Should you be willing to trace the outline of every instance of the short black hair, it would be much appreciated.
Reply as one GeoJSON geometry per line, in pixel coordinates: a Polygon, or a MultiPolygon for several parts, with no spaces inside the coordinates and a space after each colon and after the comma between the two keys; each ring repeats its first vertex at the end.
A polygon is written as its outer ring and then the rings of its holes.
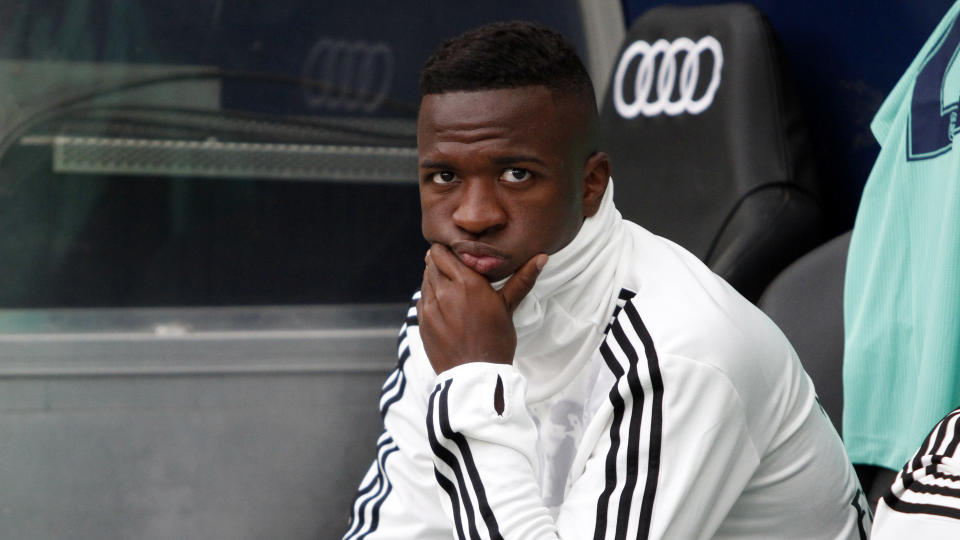
{"type": "Polygon", "coordinates": [[[527,21],[508,21],[488,24],[466,32],[442,43],[426,62],[420,73],[420,96],[450,92],[504,89],[528,86],[544,86],[557,94],[574,96],[587,100],[596,110],[596,99],[590,77],[575,49],[562,34],[541,24],[527,21]]]}

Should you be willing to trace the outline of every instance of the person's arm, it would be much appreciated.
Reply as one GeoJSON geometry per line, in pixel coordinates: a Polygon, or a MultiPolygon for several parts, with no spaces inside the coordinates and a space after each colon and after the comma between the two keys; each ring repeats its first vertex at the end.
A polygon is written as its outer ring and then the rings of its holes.
{"type": "MultiPolygon", "coordinates": [[[[377,442],[377,455],[360,484],[352,505],[349,523],[343,540],[392,538],[450,539],[450,529],[441,509],[433,476],[433,465],[426,439],[423,421],[426,414],[426,394],[423,390],[432,381],[434,374],[424,356],[420,340],[415,306],[411,306],[398,340],[398,365],[383,384],[379,405],[384,421],[384,430],[377,442]]],[[[413,298],[415,303],[420,297],[419,291],[413,298]]]]}
{"type": "Polygon", "coordinates": [[[533,257],[518,269],[498,292],[484,277],[466,266],[445,246],[434,244],[428,252],[418,312],[424,348],[437,376],[435,387],[430,395],[426,419],[426,430],[433,458],[435,482],[446,514],[458,538],[544,538],[556,535],[553,520],[542,503],[537,482],[537,430],[526,408],[524,379],[512,365],[517,340],[512,318],[512,312],[531,289],[547,258],[543,253],[533,257]]]}
{"type": "Polygon", "coordinates": [[[556,538],[556,526],[540,496],[537,466],[537,431],[524,401],[525,380],[513,366],[488,363],[468,363],[449,370],[440,375],[428,405],[427,430],[434,462],[436,482],[445,513],[459,538],[522,539],[556,538]],[[501,407],[494,406],[494,394],[502,396],[501,407]]]}
{"type": "MultiPolygon", "coordinates": [[[[434,264],[432,256],[428,255],[422,290],[414,296],[415,305],[411,307],[398,344],[399,365],[385,383],[380,402],[385,429],[377,443],[377,457],[365,476],[356,495],[345,540],[387,538],[448,538],[453,527],[440,509],[442,477],[436,473],[427,428],[428,402],[424,386],[432,381],[436,374],[463,363],[495,360],[510,364],[517,339],[510,314],[530,289],[546,257],[535,258],[528,262],[501,291],[495,291],[483,277],[469,270],[446,248],[439,246],[431,251],[440,253],[441,264],[451,275],[454,267],[470,280],[473,289],[460,287],[434,264]]],[[[493,409],[495,396],[491,394],[486,405],[493,409]]]]}
{"type": "Polygon", "coordinates": [[[960,538],[960,449],[960,408],[950,413],[936,425],[913,458],[907,463],[885,495],[879,500],[873,523],[872,538],[878,540],[909,538],[960,538]]]}

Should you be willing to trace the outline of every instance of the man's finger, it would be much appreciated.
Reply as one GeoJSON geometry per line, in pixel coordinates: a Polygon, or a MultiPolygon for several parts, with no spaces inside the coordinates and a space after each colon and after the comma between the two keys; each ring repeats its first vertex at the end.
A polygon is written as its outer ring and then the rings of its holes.
{"type": "Polygon", "coordinates": [[[535,284],[540,272],[548,259],[547,254],[539,254],[528,261],[516,271],[506,283],[500,291],[500,293],[509,312],[512,313],[527,294],[528,294],[535,284]]]}
{"type": "Polygon", "coordinates": [[[429,255],[441,274],[451,280],[457,280],[464,282],[478,275],[472,270],[462,263],[458,257],[446,246],[439,244],[433,244],[430,249],[429,255]]]}
{"type": "Polygon", "coordinates": [[[431,247],[431,251],[428,251],[425,260],[425,271],[424,280],[432,280],[434,284],[439,284],[443,282],[440,280],[450,280],[439,268],[436,263],[436,257],[434,256],[431,247]]]}
{"type": "Polygon", "coordinates": [[[421,295],[416,304],[416,308],[418,323],[422,325],[424,309],[429,297],[432,296],[431,284],[429,282],[426,269],[425,267],[421,287],[421,295]]]}
{"type": "Polygon", "coordinates": [[[437,300],[437,295],[436,284],[428,275],[427,269],[424,273],[424,278],[421,285],[421,297],[417,303],[417,313],[418,323],[423,327],[424,321],[426,315],[442,318],[442,311],[440,305],[437,300]]]}

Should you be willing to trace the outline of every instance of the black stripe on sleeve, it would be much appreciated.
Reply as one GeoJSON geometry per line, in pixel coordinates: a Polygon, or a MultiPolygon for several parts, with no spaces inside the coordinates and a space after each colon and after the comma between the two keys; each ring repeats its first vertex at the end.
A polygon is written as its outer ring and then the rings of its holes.
{"type": "Polygon", "coordinates": [[[458,540],[466,540],[464,533],[460,512],[460,504],[456,489],[453,483],[440,473],[438,469],[434,466],[435,477],[438,484],[448,495],[450,498],[456,532],[458,540]]]}
{"type": "MultiPolygon", "coordinates": [[[[462,498],[462,506],[466,513],[469,532],[472,539],[480,539],[476,526],[474,511],[460,464],[452,452],[442,445],[437,438],[434,426],[434,404],[437,400],[438,393],[449,388],[452,380],[448,379],[442,387],[438,384],[428,400],[427,427],[429,443],[433,453],[451,469],[456,479],[456,487],[450,482],[450,487],[455,490],[459,487],[460,498],[462,498]]],[[[456,519],[461,508],[454,506],[453,512],[456,519]]],[[[438,474],[438,483],[442,476],[438,474]]]]}
{"type": "Polygon", "coordinates": [[[390,407],[402,398],[405,388],[406,380],[405,365],[411,354],[409,346],[404,344],[410,327],[417,324],[416,315],[416,304],[421,292],[417,291],[413,296],[408,309],[407,320],[402,326],[397,339],[398,357],[397,367],[387,380],[381,390],[379,401],[381,418],[385,418],[390,407]],[[413,312],[412,317],[409,312],[413,312]]]}
{"type": "Polygon", "coordinates": [[[638,533],[638,537],[646,538],[649,532],[654,500],[656,493],[660,468],[663,421],[663,400],[664,386],[658,358],[651,335],[645,326],[636,307],[629,301],[624,308],[634,330],[640,338],[644,348],[647,361],[647,365],[653,393],[652,399],[649,456],[646,483],[640,517],[640,524],[642,535],[638,533]]]}
{"type": "MultiPolygon", "coordinates": [[[[945,496],[957,499],[960,506],[960,488],[926,483],[914,480],[912,476],[903,483],[906,490],[912,493],[919,493],[945,496]]],[[[938,472],[936,464],[924,468],[924,480],[943,480],[949,482],[956,482],[960,481],[960,476],[956,475],[938,472]]]]}
{"type": "Polygon", "coordinates": [[[439,402],[439,416],[441,432],[448,439],[454,441],[460,451],[475,493],[481,516],[486,524],[490,540],[503,540],[498,524],[492,509],[489,505],[485,490],[466,438],[461,433],[453,431],[449,422],[448,395],[452,380],[448,379],[440,395],[439,402]]]}
{"type": "Polygon", "coordinates": [[[924,456],[930,456],[936,454],[940,454],[952,456],[956,452],[957,444],[960,439],[955,421],[958,415],[960,415],[960,409],[955,409],[949,413],[942,419],[938,423],[927,436],[917,453],[914,455],[913,460],[908,462],[903,471],[904,476],[908,475],[911,470],[917,470],[924,467],[923,460],[924,456]],[[952,439],[945,452],[941,453],[938,450],[946,439],[949,433],[952,439]]]}
{"type": "Polygon", "coordinates": [[[960,412],[955,411],[947,416],[942,422],[941,432],[945,434],[949,433],[950,441],[942,454],[942,455],[952,457],[956,456],[957,449],[960,444],[960,425],[957,425],[960,421],[957,417],[960,412]]]}
{"type": "Polygon", "coordinates": [[[608,324],[604,331],[605,334],[608,333],[613,324],[626,302],[634,297],[636,293],[624,288],[620,292],[608,324]]]}
{"type": "Polygon", "coordinates": [[[390,436],[384,431],[377,446],[377,459],[375,464],[378,472],[366,486],[362,486],[355,496],[354,509],[350,525],[344,539],[355,539],[359,540],[377,528],[379,521],[379,509],[392,490],[392,485],[387,477],[386,468],[387,458],[399,449],[390,436]],[[366,508],[372,501],[370,526],[364,532],[364,526],[366,522],[366,508]],[[375,489],[377,491],[367,498],[363,497],[375,489]]]}
{"type": "Polygon", "coordinates": [[[406,346],[398,353],[398,361],[395,370],[388,379],[381,390],[381,399],[395,387],[397,386],[398,382],[402,375],[402,370],[406,362],[410,355],[410,351],[408,346],[406,346]]]}
{"type": "Polygon", "coordinates": [[[354,538],[359,529],[363,527],[365,520],[364,511],[370,499],[364,499],[361,503],[360,501],[365,495],[380,485],[382,476],[378,475],[373,477],[368,485],[362,487],[356,494],[354,500],[355,507],[349,524],[348,531],[344,537],[344,540],[354,538]],[[358,501],[361,504],[357,505],[358,501]]]}
{"type": "MultiPolygon", "coordinates": [[[[626,538],[630,515],[630,508],[637,483],[641,424],[643,417],[644,393],[637,370],[638,358],[637,352],[628,339],[618,320],[613,326],[612,333],[629,361],[629,368],[627,372],[627,382],[633,399],[629,424],[626,459],[626,476],[618,507],[618,516],[615,537],[618,540],[626,538]]],[[[648,523],[645,532],[642,527],[638,532],[638,538],[645,538],[649,527],[648,523]]]]}
{"type": "Polygon", "coordinates": [[[410,356],[410,352],[409,347],[405,347],[399,356],[398,365],[395,370],[396,376],[389,380],[382,389],[380,398],[381,402],[380,411],[381,418],[385,417],[390,407],[402,398],[405,388],[406,378],[404,368],[406,363],[410,356]],[[395,389],[394,394],[385,401],[383,401],[387,394],[395,389]]]}
{"type": "Polygon", "coordinates": [[[417,290],[413,295],[409,306],[407,312],[406,324],[409,326],[417,326],[418,324],[417,310],[416,308],[419,300],[421,296],[421,291],[417,290]]]}
{"type": "Polygon", "coordinates": [[[600,347],[601,356],[617,380],[608,395],[614,410],[610,432],[611,445],[606,458],[606,484],[598,500],[594,540],[605,539],[609,520],[609,501],[617,485],[617,473],[622,475],[623,486],[617,506],[616,525],[613,529],[615,540],[625,539],[631,524],[631,507],[636,504],[634,498],[638,488],[643,432],[648,429],[648,445],[646,449],[646,478],[637,518],[637,538],[648,538],[650,530],[653,506],[658,486],[662,450],[663,396],[664,386],[653,341],[630,296],[621,308],[622,312],[608,328],[607,337],[600,347]],[[621,431],[625,417],[629,417],[627,429],[625,455],[619,456],[623,463],[622,471],[617,470],[618,456],[622,451],[621,431]],[[625,375],[630,395],[629,408],[622,393],[621,380],[625,375]],[[652,387],[648,390],[644,389],[641,369],[646,369],[652,387]],[[650,400],[650,419],[644,427],[646,399],[650,400]],[[632,339],[626,330],[628,325],[640,340],[632,339]],[[610,339],[615,340],[621,353],[615,353],[610,339]],[[646,362],[641,362],[639,351],[642,345],[646,362]]]}
{"type": "MultiPolygon", "coordinates": [[[[619,381],[621,377],[626,373],[605,340],[600,347],[601,354],[607,366],[614,375],[616,380],[619,381]]],[[[615,385],[610,392],[611,401],[614,395],[619,396],[619,391],[618,393],[615,385]]]]}
{"type": "Polygon", "coordinates": [[[396,346],[398,350],[400,350],[404,340],[406,339],[409,326],[408,322],[405,320],[401,327],[401,329],[397,337],[396,346]]]}
{"type": "Polygon", "coordinates": [[[604,540],[607,524],[609,500],[616,486],[617,480],[617,469],[616,464],[620,443],[620,429],[625,409],[625,403],[618,390],[619,382],[624,372],[605,340],[600,347],[600,352],[609,369],[614,373],[615,381],[609,393],[609,398],[613,407],[613,416],[609,433],[610,441],[610,448],[606,457],[605,466],[605,473],[606,477],[604,490],[598,499],[594,536],[594,540],[604,540]]]}
{"type": "Polygon", "coordinates": [[[906,473],[910,470],[917,470],[923,468],[922,457],[935,453],[937,448],[942,444],[945,437],[948,416],[940,422],[928,434],[917,452],[914,456],[912,462],[912,466],[904,471],[906,473]]]}
{"type": "Polygon", "coordinates": [[[960,507],[936,503],[935,499],[925,503],[915,503],[904,500],[912,493],[943,497],[945,502],[955,502],[960,506],[960,487],[932,484],[927,481],[960,482],[960,475],[941,470],[944,459],[955,457],[960,439],[960,409],[956,409],[944,417],[931,431],[913,458],[909,460],[900,474],[897,482],[883,495],[883,499],[890,508],[898,512],[917,514],[926,514],[956,519],[960,519],[960,507]],[[897,488],[897,484],[902,484],[902,492],[897,488]],[[897,495],[894,491],[902,494],[897,495]]]}
{"type": "Polygon", "coordinates": [[[897,498],[888,492],[883,498],[887,505],[892,509],[898,512],[916,514],[925,514],[946,517],[956,519],[960,519],[960,509],[944,506],[929,504],[925,504],[909,503],[897,498]]]}
{"type": "MultiPolygon", "coordinates": [[[[384,471],[386,489],[382,491],[382,495],[377,497],[371,509],[371,521],[369,530],[357,538],[357,540],[362,540],[371,533],[377,530],[379,523],[380,509],[383,503],[385,502],[392,491],[392,484],[386,476],[384,471]]],[[[393,446],[384,453],[384,464],[388,456],[398,450],[398,446],[393,446]]]]}
{"type": "Polygon", "coordinates": [[[918,452],[914,455],[912,460],[908,460],[901,473],[902,474],[907,475],[912,470],[921,469],[923,466],[921,461],[923,456],[931,452],[936,446],[932,446],[932,443],[938,431],[934,430],[929,433],[924,440],[918,452]]]}

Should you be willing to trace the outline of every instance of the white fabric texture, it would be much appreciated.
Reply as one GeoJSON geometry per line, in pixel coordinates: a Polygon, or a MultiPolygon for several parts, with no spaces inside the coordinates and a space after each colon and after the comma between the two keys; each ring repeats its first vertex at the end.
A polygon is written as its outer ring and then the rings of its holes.
{"type": "MultiPolygon", "coordinates": [[[[619,263],[623,234],[622,219],[613,202],[613,183],[611,179],[595,216],[585,220],[577,236],[566,246],[552,255],[538,277],[534,287],[515,309],[513,318],[518,338],[514,364],[529,381],[533,390],[528,397],[533,401],[538,401],[554,393],[568,383],[582,367],[601,340],[616,298],[614,275],[619,263]]],[[[506,282],[507,278],[493,285],[498,289],[506,282]]]]}
{"type": "Polygon", "coordinates": [[[620,218],[608,192],[598,215],[586,220],[576,240],[553,256],[515,318],[519,343],[514,366],[472,362],[435,375],[419,339],[415,307],[411,307],[398,343],[399,366],[385,384],[380,404],[385,430],[379,442],[378,457],[361,483],[345,538],[621,539],[626,538],[685,539],[864,539],[871,523],[859,484],[834,428],[817,404],[812,384],[782,333],[764,315],[685,250],[620,218]],[[504,410],[498,415],[491,399],[498,384],[504,389],[504,410]]]}

